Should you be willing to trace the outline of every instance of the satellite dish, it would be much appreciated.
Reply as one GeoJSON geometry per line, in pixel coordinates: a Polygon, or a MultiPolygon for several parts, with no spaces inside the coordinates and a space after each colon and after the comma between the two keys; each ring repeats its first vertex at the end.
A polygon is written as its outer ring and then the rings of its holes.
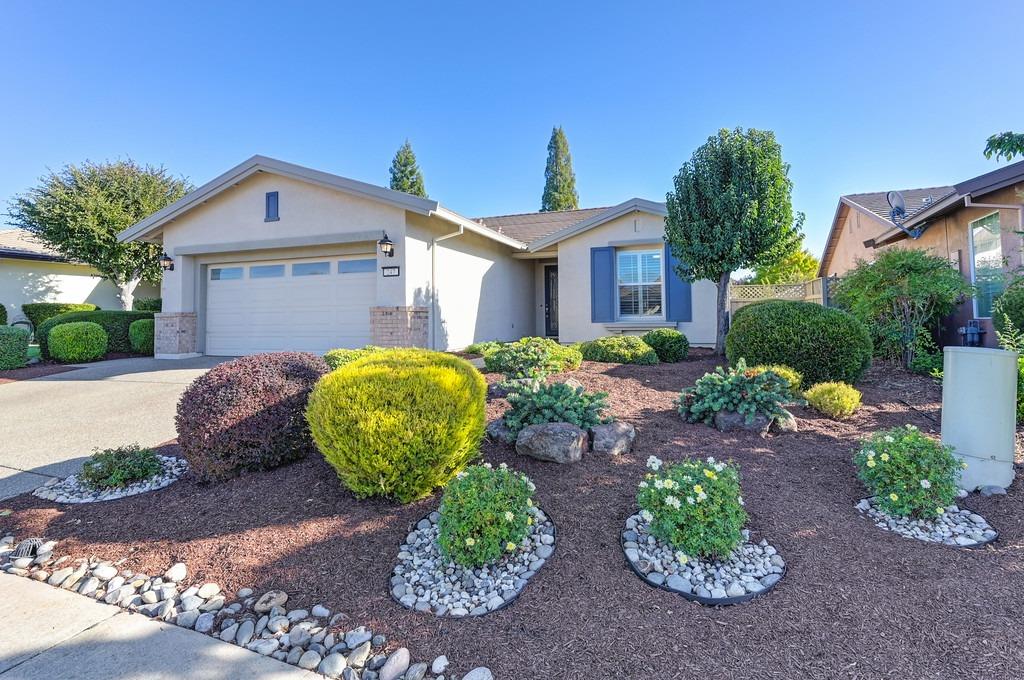
{"type": "Polygon", "coordinates": [[[887,200],[891,208],[890,213],[893,222],[899,224],[907,215],[905,201],[901,193],[897,191],[889,191],[887,194],[887,200]]]}

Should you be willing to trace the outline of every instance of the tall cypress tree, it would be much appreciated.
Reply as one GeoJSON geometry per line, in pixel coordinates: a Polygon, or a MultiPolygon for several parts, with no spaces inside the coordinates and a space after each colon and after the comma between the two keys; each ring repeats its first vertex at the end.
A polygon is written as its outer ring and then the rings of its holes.
{"type": "Polygon", "coordinates": [[[396,190],[422,197],[427,197],[423,177],[410,143],[407,139],[396,153],[390,168],[390,188],[396,190]]]}
{"type": "Polygon", "coordinates": [[[561,126],[553,128],[548,147],[548,154],[545,172],[545,186],[542,198],[541,212],[551,211],[570,210],[578,208],[578,196],[575,186],[575,177],[567,139],[561,126]]]}

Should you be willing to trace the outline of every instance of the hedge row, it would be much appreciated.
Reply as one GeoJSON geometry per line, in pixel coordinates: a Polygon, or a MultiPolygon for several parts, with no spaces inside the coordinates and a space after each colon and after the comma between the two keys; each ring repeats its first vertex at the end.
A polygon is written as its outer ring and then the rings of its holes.
{"type": "Polygon", "coordinates": [[[49,319],[68,312],[96,311],[100,308],[94,304],[82,303],[56,303],[45,302],[41,303],[30,303],[21,305],[21,309],[25,316],[32,324],[38,336],[38,330],[41,325],[49,319]]]}
{"type": "Polygon", "coordinates": [[[153,319],[153,312],[117,311],[90,311],[68,312],[49,319],[36,328],[36,337],[39,344],[42,358],[47,359],[52,358],[48,344],[48,335],[53,328],[59,325],[72,322],[92,322],[101,326],[108,336],[107,351],[113,353],[128,353],[133,351],[129,334],[129,329],[132,322],[142,319],[153,319]]]}
{"type": "Polygon", "coordinates": [[[22,327],[0,326],[0,370],[8,370],[22,367],[26,364],[29,339],[29,332],[22,327]]]}

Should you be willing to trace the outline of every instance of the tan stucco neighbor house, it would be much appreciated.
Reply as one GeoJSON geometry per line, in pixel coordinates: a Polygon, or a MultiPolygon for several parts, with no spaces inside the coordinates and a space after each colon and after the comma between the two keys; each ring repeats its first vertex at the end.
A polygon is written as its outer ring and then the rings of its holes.
{"type": "Polygon", "coordinates": [[[322,351],[371,344],[456,350],[478,341],[542,335],[570,343],[616,333],[637,333],[659,327],[678,328],[696,345],[714,345],[716,286],[710,282],[686,283],[675,274],[664,241],[665,204],[634,198],[613,207],[469,219],[427,199],[256,155],[123,232],[119,239],[159,242],[174,264],[162,281],[163,312],[157,315],[156,354],[170,359],[201,354],[229,356],[280,350],[322,351]],[[385,237],[394,246],[390,257],[386,253],[385,237]]]}
{"type": "Polygon", "coordinates": [[[977,290],[976,295],[963,303],[945,325],[943,338],[944,343],[960,343],[958,329],[975,319],[985,332],[984,345],[995,346],[997,342],[992,326],[992,304],[1012,276],[1021,269],[1024,244],[1020,232],[1024,230],[1024,162],[1018,162],[954,185],[901,191],[908,212],[901,228],[891,221],[887,192],[852,194],[840,197],[819,270],[819,276],[841,276],[856,265],[857,260],[873,260],[877,252],[890,248],[916,248],[947,259],[977,290]]]}

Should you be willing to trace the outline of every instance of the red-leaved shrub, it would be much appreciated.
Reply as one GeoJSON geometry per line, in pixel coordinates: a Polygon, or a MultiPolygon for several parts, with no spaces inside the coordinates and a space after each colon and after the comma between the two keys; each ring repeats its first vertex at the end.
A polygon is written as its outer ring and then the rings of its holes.
{"type": "Polygon", "coordinates": [[[182,395],[177,407],[176,424],[179,444],[194,473],[204,481],[224,479],[242,470],[268,469],[303,457],[311,448],[312,443],[304,415],[308,395],[318,379],[330,369],[321,357],[310,353],[277,352],[242,357],[216,366],[193,382],[182,395]]]}

